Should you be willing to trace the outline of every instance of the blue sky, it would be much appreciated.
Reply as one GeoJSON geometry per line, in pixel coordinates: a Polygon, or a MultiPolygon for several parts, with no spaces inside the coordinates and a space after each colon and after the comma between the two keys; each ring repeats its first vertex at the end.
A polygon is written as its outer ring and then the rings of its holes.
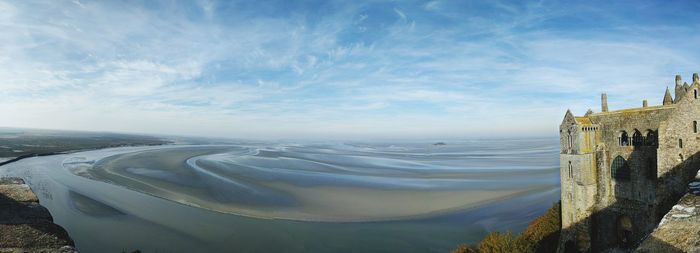
{"type": "Polygon", "coordinates": [[[699,58],[700,22],[695,22],[700,3],[692,1],[500,1],[85,1],[0,1],[0,122],[1,126],[255,138],[343,139],[412,138],[462,138],[507,136],[554,136],[567,107],[580,116],[589,108],[599,111],[600,92],[607,92],[611,109],[640,106],[643,98],[660,105],[665,86],[672,86],[677,73],[690,81],[692,72],[700,72],[699,58]]]}

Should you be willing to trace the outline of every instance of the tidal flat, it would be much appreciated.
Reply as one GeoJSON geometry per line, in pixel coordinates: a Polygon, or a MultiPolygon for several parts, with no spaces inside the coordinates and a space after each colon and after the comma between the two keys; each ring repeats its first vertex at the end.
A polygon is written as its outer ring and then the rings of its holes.
{"type": "Polygon", "coordinates": [[[74,239],[80,251],[125,251],[129,250],[187,252],[192,251],[235,252],[329,252],[446,252],[460,243],[478,241],[487,231],[508,229],[519,230],[559,198],[557,143],[549,139],[512,140],[487,140],[455,142],[438,146],[427,143],[373,144],[359,143],[272,143],[237,145],[206,145],[115,148],[28,159],[0,167],[0,174],[23,176],[38,194],[42,204],[49,208],[57,223],[65,227],[74,239]]]}

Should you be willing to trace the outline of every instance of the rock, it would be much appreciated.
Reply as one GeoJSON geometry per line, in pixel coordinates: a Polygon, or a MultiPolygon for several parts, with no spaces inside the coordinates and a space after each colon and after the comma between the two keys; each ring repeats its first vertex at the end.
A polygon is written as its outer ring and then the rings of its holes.
{"type": "Polygon", "coordinates": [[[7,177],[3,178],[0,178],[0,185],[17,184],[25,184],[25,182],[23,179],[15,177],[7,177]]]}
{"type": "Polygon", "coordinates": [[[678,202],[663,218],[657,227],[638,247],[634,252],[700,252],[700,218],[696,211],[700,203],[700,198],[692,194],[685,194],[678,202]]]}
{"type": "Polygon", "coordinates": [[[60,226],[54,223],[51,215],[47,209],[39,204],[39,200],[28,185],[22,179],[16,178],[0,178],[0,252],[4,253],[25,252],[48,252],[68,253],[77,252],[74,247],[74,243],[66,231],[60,226]]]}
{"type": "Polygon", "coordinates": [[[4,252],[2,248],[15,248],[38,249],[50,249],[52,248],[57,250],[65,246],[73,246],[74,244],[66,231],[61,227],[55,224],[48,222],[43,223],[29,224],[4,224],[0,225],[0,252],[4,252]]]}

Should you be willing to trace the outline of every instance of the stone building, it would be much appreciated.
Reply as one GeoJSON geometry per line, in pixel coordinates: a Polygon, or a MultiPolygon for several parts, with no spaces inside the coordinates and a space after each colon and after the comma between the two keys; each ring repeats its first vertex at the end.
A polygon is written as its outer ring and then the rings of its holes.
{"type": "Polygon", "coordinates": [[[680,76],[675,76],[675,97],[671,96],[670,90],[666,88],[662,105],[650,106],[643,100],[642,107],[618,110],[608,110],[606,93],[601,96],[601,112],[588,111],[584,116],[578,117],[567,111],[560,128],[560,155],[562,223],[559,252],[601,252],[631,249],[653,230],[663,216],[686,191],[686,183],[694,177],[700,165],[699,151],[700,147],[700,101],[699,97],[700,79],[696,73],[691,84],[683,83],[680,76]]]}

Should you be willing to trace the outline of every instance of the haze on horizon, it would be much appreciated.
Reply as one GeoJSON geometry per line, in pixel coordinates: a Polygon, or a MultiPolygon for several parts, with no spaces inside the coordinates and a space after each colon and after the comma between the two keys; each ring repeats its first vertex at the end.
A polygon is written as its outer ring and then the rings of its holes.
{"type": "Polygon", "coordinates": [[[693,21],[700,9],[700,3],[692,1],[577,1],[322,1],[36,1],[0,0],[0,126],[252,138],[427,138],[521,136],[553,136],[567,107],[579,116],[589,108],[599,112],[600,92],[607,92],[611,109],[640,106],[643,98],[660,105],[665,87],[672,86],[675,73],[689,82],[692,72],[700,72],[698,43],[700,23],[693,21]]]}

